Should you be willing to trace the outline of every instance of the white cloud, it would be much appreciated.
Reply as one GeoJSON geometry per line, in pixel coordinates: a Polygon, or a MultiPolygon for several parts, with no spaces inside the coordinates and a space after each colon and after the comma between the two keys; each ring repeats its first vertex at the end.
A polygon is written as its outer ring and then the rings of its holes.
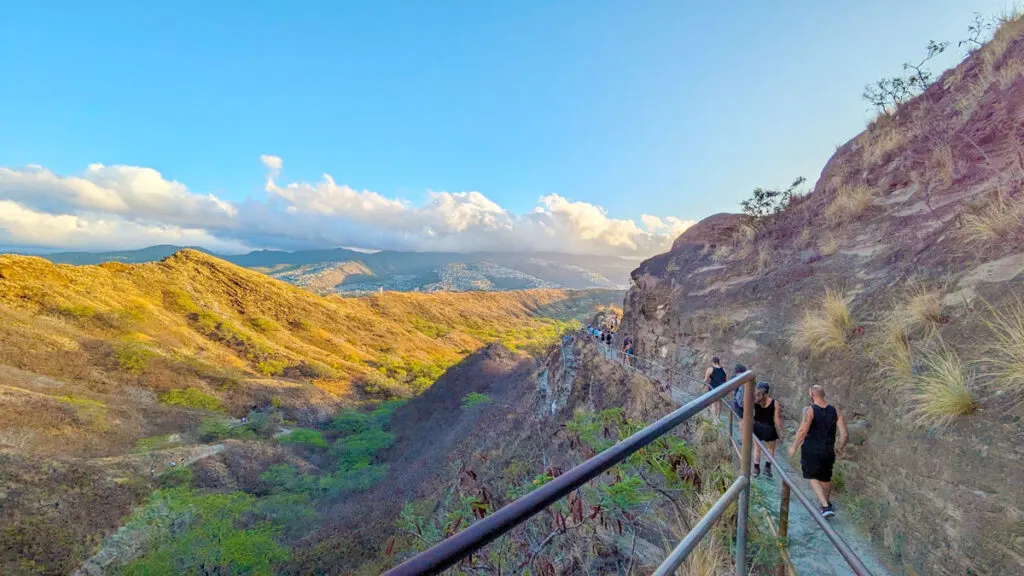
{"type": "Polygon", "coordinates": [[[248,247],[320,247],[352,245],[368,248],[431,251],[550,251],[631,256],[647,256],[668,249],[674,239],[693,222],[642,214],[640,221],[611,218],[602,207],[553,194],[540,198],[533,212],[516,216],[478,192],[429,192],[427,202],[418,206],[368,190],[358,191],[338,183],[325,173],[318,182],[278,183],[284,162],[278,156],[264,155],[259,158],[266,168],[267,201],[226,202],[211,194],[195,194],[182,183],[167,180],[157,171],[142,167],[90,165],[81,176],[59,176],[37,165],[19,169],[0,168],[0,241],[48,247],[102,249],[165,243],[198,245],[214,250],[238,252],[248,247]]]}
{"type": "Polygon", "coordinates": [[[158,224],[145,225],[113,215],[79,215],[63,214],[57,215],[33,210],[9,200],[0,200],[0,244],[65,249],[96,249],[100,250],[133,249],[162,244],[171,244],[183,246],[200,246],[225,253],[239,253],[247,251],[248,247],[245,243],[235,240],[218,238],[205,230],[158,224]]]}

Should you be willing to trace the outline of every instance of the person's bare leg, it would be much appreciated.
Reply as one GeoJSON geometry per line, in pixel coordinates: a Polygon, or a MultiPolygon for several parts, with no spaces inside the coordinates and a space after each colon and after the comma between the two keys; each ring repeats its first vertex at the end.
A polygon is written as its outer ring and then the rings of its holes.
{"type": "Polygon", "coordinates": [[[776,441],[771,441],[767,443],[768,452],[774,457],[775,453],[776,445],[776,441]]]}
{"type": "Polygon", "coordinates": [[[710,410],[711,413],[713,417],[717,420],[719,416],[719,406],[718,402],[716,402],[711,405],[710,410]]]}
{"type": "Polygon", "coordinates": [[[811,479],[810,482],[812,488],[819,502],[820,506],[825,507],[828,505],[828,498],[824,487],[824,483],[820,482],[821,481],[811,479]]]}
{"type": "Polygon", "coordinates": [[[754,443],[753,448],[753,464],[760,466],[761,462],[761,453],[759,445],[756,443],[754,443]]]}
{"type": "Polygon", "coordinates": [[[827,506],[831,504],[830,498],[831,488],[831,482],[823,482],[821,483],[826,504],[825,505],[827,506]]]}

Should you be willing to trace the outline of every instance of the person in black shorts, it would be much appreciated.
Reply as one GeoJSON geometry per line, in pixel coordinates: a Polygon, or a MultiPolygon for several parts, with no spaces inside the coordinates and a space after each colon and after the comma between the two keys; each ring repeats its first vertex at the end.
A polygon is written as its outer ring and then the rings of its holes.
{"type": "Polygon", "coordinates": [[[801,465],[804,478],[809,480],[813,490],[821,506],[820,514],[827,519],[835,515],[830,496],[832,473],[837,454],[841,455],[848,440],[848,432],[844,419],[836,408],[826,403],[824,389],[819,385],[813,385],[808,391],[813,404],[805,408],[802,421],[789,451],[790,457],[794,456],[797,447],[801,447],[801,465]],[[839,445],[835,446],[837,429],[839,433],[839,445]]]}
{"type": "MultiPolygon", "coordinates": [[[[716,356],[711,359],[712,366],[706,370],[704,382],[705,381],[710,391],[724,384],[727,380],[727,375],[721,365],[720,359],[716,356]]],[[[710,411],[713,417],[717,419],[719,415],[719,403],[717,401],[710,406],[710,411]]]]}
{"type": "MultiPolygon", "coordinates": [[[[769,383],[760,381],[756,386],[753,420],[753,434],[764,443],[769,453],[774,456],[777,441],[780,437],[778,431],[782,427],[781,416],[781,408],[775,400],[769,394],[769,383]]],[[[753,476],[759,476],[761,471],[760,465],[762,457],[759,445],[754,443],[753,476]]],[[[770,461],[765,463],[764,472],[767,478],[773,477],[770,461]]]]}

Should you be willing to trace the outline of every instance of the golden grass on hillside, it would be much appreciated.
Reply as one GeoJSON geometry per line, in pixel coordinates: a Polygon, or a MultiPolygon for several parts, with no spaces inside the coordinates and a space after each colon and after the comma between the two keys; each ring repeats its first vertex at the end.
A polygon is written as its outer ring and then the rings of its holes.
{"type": "Polygon", "coordinates": [[[963,214],[961,221],[961,225],[957,230],[957,235],[964,244],[975,247],[984,247],[999,241],[1010,239],[1024,228],[1024,194],[1019,194],[1015,197],[1011,197],[1001,191],[992,201],[977,210],[963,214]]]}
{"type": "Polygon", "coordinates": [[[816,308],[806,311],[794,328],[791,338],[791,344],[795,350],[817,355],[833,350],[845,347],[847,343],[847,335],[853,325],[853,318],[846,301],[842,294],[833,290],[827,290],[816,308]]]}
{"type": "Polygon", "coordinates": [[[956,353],[944,347],[938,351],[927,353],[922,358],[923,371],[914,377],[914,385],[915,391],[912,395],[913,408],[911,413],[915,422],[920,425],[929,426],[947,426],[958,417],[973,413],[977,406],[976,398],[970,389],[971,379],[967,369],[956,353]]]}
{"type": "Polygon", "coordinates": [[[914,373],[912,348],[909,338],[904,330],[896,324],[887,324],[877,359],[881,367],[881,384],[883,389],[893,392],[901,392],[908,388],[913,382],[914,373]]]}
{"type": "Polygon", "coordinates": [[[951,145],[947,143],[936,147],[933,153],[933,162],[936,167],[936,171],[942,181],[947,185],[952,184],[955,180],[957,171],[956,166],[956,161],[953,149],[951,145]]]}
{"type": "Polygon", "coordinates": [[[942,293],[936,289],[917,288],[905,299],[897,303],[890,316],[889,320],[896,329],[908,333],[921,333],[925,337],[929,337],[935,334],[942,322],[942,293]]]}
{"type": "Polygon", "coordinates": [[[997,391],[1011,395],[1013,403],[1019,405],[1024,402],[1024,304],[1017,300],[1005,310],[1001,311],[990,306],[991,318],[984,321],[988,331],[984,356],[990,388],[997,391]]]}
{"type": "Polygon", "coordinates": [[[878,121],[869,129],[862,156],[864,168],[877,165],[892,151],[902,146],[905,141],[904,135],[896,124],[890,121],[884,122],[878,121]]]}
{"type": "Polygon", "coordinates": [[[872,200],[872,190],[865,186],[844,186],[837,189],[835,196],[825,210],[826,222],[831,225],[844,223],[855,217],[868,208],[872,200]]]}
{"type": "MultiPolygon", "coordinates": [[[[171,398],[169,391],[190,389],[221,400],[229,413],[240,414],[286,389],[289,406],[306,413],[333,412],[340,404],[369,399],[372,390],[423,390],[450,366],[487,343],[497,341],[531,352],[544,348],[571,319],[591,315],[597,306],[621,302],[621,293],[547,290],[494,293],[385,294],[362,298],[323,297],[197,252],[184,251],[162,262],[136,265],[59,266],[34,257],[0,256],[0,363],[52,380],[67,395],[84,390],[117,396],[131,389],[147,391],[153,398],[171,398]]],[[[68,435],[99,445],[112,445],[111,433],[84,417],[68,424],[68,435]]],[[[45,431],[47,419],[23,420],[27,429],[45,431]]],[[[132,429],[144,432],[144,423],[132,429]]]]}

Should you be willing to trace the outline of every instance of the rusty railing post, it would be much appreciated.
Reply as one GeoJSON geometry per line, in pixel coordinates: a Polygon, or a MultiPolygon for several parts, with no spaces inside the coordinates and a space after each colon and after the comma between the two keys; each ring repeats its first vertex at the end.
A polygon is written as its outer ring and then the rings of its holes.
{"type": "MultiPolygon", "coordinates": [[[[788,526],[789,516],[790,494],[791,489],[789,483],[783,481],[780,501],[778,537],[782,545],[788,548],[788,526]]],[[[776,576],[786,576],[787,572],[784,560],[780,554],[780,561],[776,569],[776,576]]]]}
{"type": "MultiPolygon", "coordinates": [[[[751,476],[753,414],[754,392],[756,377],[750,373],[744,385],[744,393],[740,474],[749,480],[751,476]]],[[[746,576],[747,572],[746,568],[747,562],[746,549],[747,529],[751,488],[749,482],[741,493],[738,501],[735,570],[736,576],[746,576]]]]}

